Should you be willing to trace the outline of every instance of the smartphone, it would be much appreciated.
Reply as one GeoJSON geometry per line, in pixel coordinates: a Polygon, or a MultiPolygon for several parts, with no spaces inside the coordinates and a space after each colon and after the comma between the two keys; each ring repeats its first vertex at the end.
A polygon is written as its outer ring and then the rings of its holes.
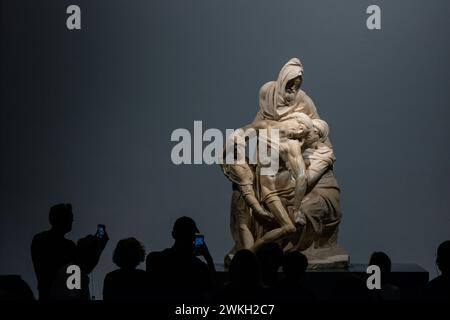
{"type": "Polygon", "coordinates": [[[102,239],[105,235],[105,225],[101,224],[98,224],[97,228],[96,237],[100,239],[102,239]]]}
{"type": "Polygon", "coordinates": [[[195,249],[195,253],[196,255],[200,255],[200,250],[198,249],[204,245],[204,235],[198,234],[195,236],[194,245],[195,249]]]}

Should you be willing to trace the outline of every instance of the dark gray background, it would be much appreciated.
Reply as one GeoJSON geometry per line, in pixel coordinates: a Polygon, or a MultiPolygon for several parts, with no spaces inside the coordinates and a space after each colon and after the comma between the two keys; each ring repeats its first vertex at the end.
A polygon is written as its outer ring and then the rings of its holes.
{"type": "Polygon", "coordinates": [[[395,262],[418,263],[436,276],[434,258],[437,245],[450,237],[450,180],[449,126],[450,34],[449,21],[450,1],[213,1],[207,0],[185,1],[22,1],[2,1],[1,16],[1,85],[0,274],[19,273],[35,288],[35,281],[29,251],[32,235],[48,228],[47,217],[49,207],[56,202],[73,202],[75,215],[74,230],[67,236],[73,240],[95,231],[97,223],[106,223],[111,239],[94,276],[95,294],[100,295],[104,275],[115,268],[111,260],[112,250],[119,239],[133,235],[144,243],[148,251],[161,249],[171,244],[170,229],[176,217],[187,214],[195,218],[216,261],[220,262],[232,243],[229,231],[230,184],[217,166],[197,165],[174,166],[170,159],[170,133],[177,128],[193,129],[193,120],[202,120],[205,128],[236,128],[252,120],[258,108],[258,90],[263,83],[276,78],[280,68],[290,57],[299,56],[305,67],[304,90],[313,98],[321,116],[331,125],[331,136],[337,158],[335,171],[342,189],[343,222],[340,231],[340,244],[350,252],[352,262],[366,262],[372,250],[385,250],[395,262]],[[82,31],[66,30],[66,7],[74,2],[82,8],[82,31]],[[366,27],[366,7],[376,3],[382,7],[382,31],[369,31],[366,27]]]}

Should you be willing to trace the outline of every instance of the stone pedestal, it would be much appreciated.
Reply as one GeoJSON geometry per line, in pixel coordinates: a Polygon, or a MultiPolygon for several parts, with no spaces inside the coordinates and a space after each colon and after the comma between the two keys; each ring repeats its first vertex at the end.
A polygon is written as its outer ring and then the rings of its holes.
{"type": "Polygon", "coordinates": [[[309,270],[328,269],[344,269],[348,267],[350,262],[350,258],[347,252],[343,248],[338,245],[332,247],[318,248],[314,248],[308,249],[302,252],[307,257],[309,262],[308,267],[309,270]]]}

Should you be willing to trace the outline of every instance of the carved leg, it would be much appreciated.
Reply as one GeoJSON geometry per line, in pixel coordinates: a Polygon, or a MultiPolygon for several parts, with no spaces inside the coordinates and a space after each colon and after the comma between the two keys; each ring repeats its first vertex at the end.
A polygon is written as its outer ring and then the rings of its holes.
{"type": "Polygon", "coordinates": [[[243,249],[251,249],[254,244],[254,240],[253,236],[251,232],[246,224],[240,224],[239,227],[239,235],[243,249]]]}
{"type": "Polygon", "coordinates": [[[251,249],[251,250],[255,250],[260,244],[267,242],[274,242],[282,239],[291,235],[296,232],[296,228],[290,218],[287,212],[281,202],[277,197],[266,204],[272,214],[273,214],[276,221],[280,226],[264,234],[261,238],[257,239],[251,249]]]}

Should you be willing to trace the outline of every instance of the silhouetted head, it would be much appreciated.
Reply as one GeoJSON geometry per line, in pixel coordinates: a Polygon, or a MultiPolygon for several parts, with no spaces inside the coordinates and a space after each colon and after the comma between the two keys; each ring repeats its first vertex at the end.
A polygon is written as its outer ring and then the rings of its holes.
{"type": "Polygon", "coordinates": [[[267,242],[269,243],[264,243],[257,247],[256,252],[255,252],[259,263],[261,267],[262,275],[263,280],[265,284],[270,285],[276,280],[277,272],[282,264],[283,260],[283,252],[279,245],[272,242],[267,242]]]}
{"type": "Polygon", "coordinates": [[[229,270],[230,282],[230,286],[237,288],[257,288],[261,286],[261,278],[259,265],[255,254],[249,250],[244,249],[237,252],[234,256],[230,264],[229,270]]]}
{"type": "Polygon", "coordinates": [[[121,240],[118,242],[113,254],[113,261],[119,268],[128,269],[133,269],[137,267],[140,263],[144,261],[145,255],[145,250],[143,246],[139,241],[134,238],[127,238],[121,240]]]}
{"type": "Polygon", "coordinates": [[[374,252],[371,256],[370,258],[369,265],[377,265],[380,269],[382,275],[388,275],[391,271],[391,261],[389,257],[386,253],[382,252],[374,252]]]}
{"type": "Polygon", "coordinates": [[[172,236],[175,240],[177,246],[181,247],[192,248],[193,250],[195,237],[199,231],[194,220],[189,217],[184,216],[177,219],[174,224],[172,232],[172,236]]]}
{"type": "Polygon", "coordinates": [[[288,253],[284,256],[283,263],[283,271],[286,277],[286,278],[290,279],[294,281],[298,281],[305,273],[308,266],[308,260],[305,255],[298,251],[293,251],[288,253]]]}
{"type": "Polygon", "coordinates": [[[31,290],[28,284],[22,279],[20,275],[0,275],[0,299],[3,303],[9,301],[21,301],[30,300],[28,301],[34,300],[33,292],[31,290]]]}
{"type": "Polygon", "coordinates": [[[436,262],[443,275],[450,275],[450,240],[447,240],[439,245],[437,252],[437,257],[436,262]]]}
{"type": "Polygon", "coordinates": [[[50,208],[49,217],[49,221],[52,229],[62,234],[66,234],[72,230],[73,216],[72,209],[72,205],[67,203],[65,204],[60,203],[55,205],[50,208]]]}

